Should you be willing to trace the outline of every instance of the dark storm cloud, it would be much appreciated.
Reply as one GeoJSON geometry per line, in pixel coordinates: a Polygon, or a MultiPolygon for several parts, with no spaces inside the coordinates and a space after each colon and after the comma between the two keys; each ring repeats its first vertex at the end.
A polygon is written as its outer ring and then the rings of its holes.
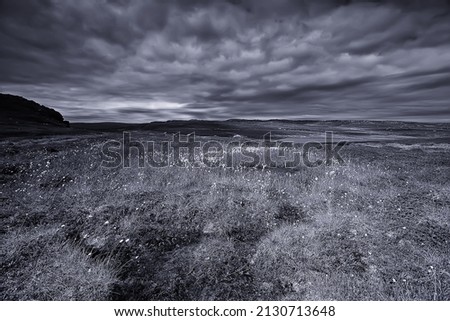
{"type": "Polygon", "coordinates": [[[0,0],[0,90],[25,96],[57,109],[72,121],[120,121],[141,122],[164,119],[213,118],[351,118],[433,120],[450,120],[448,104],[450,96],[450,7],[446,1],[263,1],[259,0],[209,1],[124,1],[120,0],[86,1],[26,1],[0,0]]]}

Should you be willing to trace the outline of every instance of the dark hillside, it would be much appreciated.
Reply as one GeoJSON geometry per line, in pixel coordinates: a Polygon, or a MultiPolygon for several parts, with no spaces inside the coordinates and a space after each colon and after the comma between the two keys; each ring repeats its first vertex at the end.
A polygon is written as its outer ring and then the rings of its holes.
{"type": "Polygon", "coordinates": [[[63,116],[58,112],[53,109],[46,107],[35,102],[22,97],[8,94],[0,94],[0,135],[5,136],[20,136],[28,134],[41,134],[54,133],[63,130],[69,127],[69,122],[64,120],[63,116]]]}

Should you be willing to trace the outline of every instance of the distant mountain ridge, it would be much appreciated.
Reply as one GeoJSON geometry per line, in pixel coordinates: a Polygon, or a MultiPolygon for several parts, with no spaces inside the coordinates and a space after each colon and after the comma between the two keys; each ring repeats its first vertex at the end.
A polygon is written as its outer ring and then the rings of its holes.
{"type": "Polygon", "coordinates": [[[237,135],[253,139],[260,139],[266,134],[270,132],[273,139],[278,139],[307,137],[320,132],[330,131],[338,135],[344,135],[348,141],[378,141],[388,139],[384,136],[395,135],[414,141],[427,139],[436,142],[448,143],[450,123],[423,123],[391,121],[355,120],[289,120],[281,119],[261,120],[231,119],[223,121],[219,120],[181,120],[159,121],[138,124],[130,123],[99,122],[95,123],[68,123],[60,113],[53,109],[19,96],[0,93],[0,137],[44,136],[49,135],[101,134],[110,133],[120,134],[125,131],[162,133],[167,134],[181,133],[185,135],[193,133],[199,136],[233,137],[237,135]]]}

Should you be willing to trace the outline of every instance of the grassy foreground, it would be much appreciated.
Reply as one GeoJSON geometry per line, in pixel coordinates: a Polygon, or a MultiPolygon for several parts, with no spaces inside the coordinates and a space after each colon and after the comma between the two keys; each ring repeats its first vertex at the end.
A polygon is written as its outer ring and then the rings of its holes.
{"type": "Polygon", "coordinates": [[[450,152],[446,143],[442,146],[350,145],[342,152],[348,166],[304,168],[295,171],[240,168],[135,168],[105,169],[100,167],[100,141],[79,138],[60,143],[2,144],[1,167],[1,299],[6,300],[290,300],[450,300],[450,152]]]}

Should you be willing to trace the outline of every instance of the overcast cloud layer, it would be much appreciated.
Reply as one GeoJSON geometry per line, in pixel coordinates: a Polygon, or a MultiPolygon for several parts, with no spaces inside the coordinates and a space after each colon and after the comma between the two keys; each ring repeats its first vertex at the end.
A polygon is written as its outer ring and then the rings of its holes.
{"type": "Polygon", "coordinates": [[[431,121],[450,121],[450,5],[444,1],[266,1],[261,0],[207,1],[91,1],[34,1],[0,0],[0,91],[24,96],[57,109],[70,121],[103,121],[142,122],[171,119],[285,118],[294,119],[377,119],[431,121]]]}

